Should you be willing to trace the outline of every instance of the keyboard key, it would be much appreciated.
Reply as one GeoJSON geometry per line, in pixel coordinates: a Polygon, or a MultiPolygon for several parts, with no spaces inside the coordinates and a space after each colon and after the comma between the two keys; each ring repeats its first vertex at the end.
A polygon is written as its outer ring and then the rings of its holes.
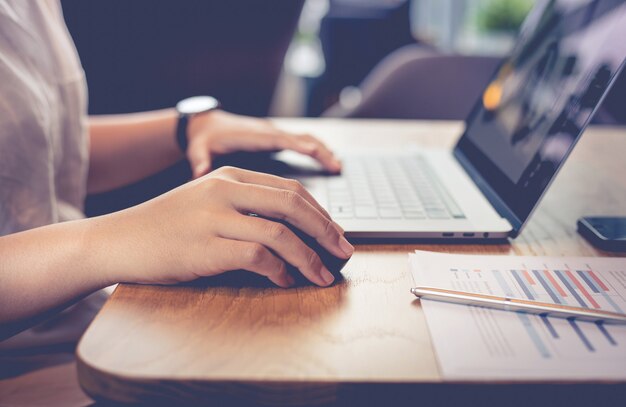
{"type": "Polygon", "coordinates": [[[341,190],[345,191],[349,190],[348,180],[341,178],[335,178],[329,180],[327,185],[330,190],[341,190]]]}
{"type": "Polygon", "coordinates": [[[448,219],[451,217],[450,216],[447,211],[443,210],[427,210],[426,212],[429,218],[432,219],[448,219]]]}
{"type": "Polygon", "coordinates": [[[377,218],[377,211],[375,206],[356,206],[355,209],[355,214],[357,218],[377,218]]]}
{"type": "Polygon", "coordinates": [[[380,208],[378,212],[381,218],[389,218],[387,219],[396,218],[402,218],[402,213],[399,208],[380,208]]]}
{"type": "Polygon", "coordinates": [[[331,213],[351,213],[352,211],[352,206],[348,204],[349,205],[334,205],[334,203],[331,207],[331,213]]]}
{"type": "Polygon", "coordinates": [[[407,210],[403,212],[404,217],[408,219],[426,219],[427,217],[424,211],[413,211],[407,210]]]}
{"type": "Polygon", "coordinates": [[[357,199],[355,198],[354,202],[355,206],[373,206],[375,205],[375,201],[373,198],[369,198],[365,199],[366,198],[361,199],[357,199]]]}

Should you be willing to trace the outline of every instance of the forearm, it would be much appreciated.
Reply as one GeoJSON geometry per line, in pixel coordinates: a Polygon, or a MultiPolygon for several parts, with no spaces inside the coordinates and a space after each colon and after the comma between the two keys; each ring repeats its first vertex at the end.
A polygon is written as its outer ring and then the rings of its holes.
{"type": "Polygon", "coordinates": [[[354,249],[344,237],[342,229],[299,183],[278,177],[228,167],[224,167],[139,205],[103,216],[47,226],[0,238],[0,340],[34,324],[91,292],[118,282],[168,284],[184,282],[233,270],[244,269],[263,275],[281,287],[291,287],[295,282],[288,270],[288,264],[296,268],[310,281],[321,286],[329,286],[334,278],[317,254],[286,225],[270,219],[281,219],[313,238],[331,255],[344,259],[350,258],[354,249]],[[255,212],[259,217],[246,216],[255,212]]]}
{"type": "Polygon", "coordinates": [[[166,109],[157,111],[119,115],[91,116],[89,120],[90,146],[90,165],[88,183],[88,191],[92,193],[102,192],[135,182],[166,168],[184,157],[174,138],[177,120],[177,114],[174,109],[166,109]]]}
{"type": "Polygon", "coordinates": [[[93,256],[97,245],[91,230],[91,220],[81,220],[48,226],[6,236],[0,238],[0,340],[10,336],[33,325],[90,293],[114,283],[116,279],[96,264],[101,256],[93,256]]]}

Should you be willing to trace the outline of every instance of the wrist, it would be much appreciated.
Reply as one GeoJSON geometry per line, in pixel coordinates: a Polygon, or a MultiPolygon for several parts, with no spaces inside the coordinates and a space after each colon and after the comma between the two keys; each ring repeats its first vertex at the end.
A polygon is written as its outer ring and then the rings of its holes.
{"type": "Polygon", "coordinates": [[[177,103],[176,108],[178,115],[178,120],[176,128],[176,141],[181,151],[186,154],[189,142],[192,134],[196,134],[191,130],[191,122],[197,118],[219,108],[220,104],[218,100],[209,96],[198,96],[194,97],[188,98],[177,103]]]}
{"type": "Polygon", "coordinates": [[[109,285],[117,283],[144,283],[153,281],[153,276],[158,274],[163,269],[169,269],[172,265],[164,264],[163,251],[159,249],[162,234],[168,234],[158,228],[153,230],[152,226],[157,222],[153,216],[153,211],[145,212],[146,205],[150,205],[151,200],[140,205],[95,218],[91,218],[87,234],[88,250],[93,254],[92,259],[94,263],[92,267],[101,273],[103,280],[109,285]]]}
{"type": "Polygon", "coordinates": [[[81,226],[82,230],[80,234],[82,243],[80,249],[84,253],[90,253],[86,259],[84,268],[92,277],[100,289],[120,282],[126,281],[125,277],[124,256],[117,249],[116,242],[119,243],[120,239],[120,235],[114,231],[115,223],[113,214],[81,220],[81,226]],[[121,263],[118,259],[122,259],[121,263]]]}
{"type": "Polygon", "coordinates": [[[221,114],[221,110],[211,110],[213,111],[201,113],[190,117],[188,123],[188,127],[187,134],[189,143],[195,137],[200,134],[209,133],[215,127],[214,123],[219,115],[221,114]]]}

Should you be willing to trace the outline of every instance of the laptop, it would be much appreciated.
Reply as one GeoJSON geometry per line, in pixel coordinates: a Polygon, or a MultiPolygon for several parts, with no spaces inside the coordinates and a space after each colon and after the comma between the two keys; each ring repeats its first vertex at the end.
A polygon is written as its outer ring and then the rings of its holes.
{"type": "Polygon", "coordinates": [[[453,150],[407,149],[403,151],[337,153],[344,163],[341,176],[296,176],[345,230],[348,237],[359,238],[495,239],[517,236],[561,167],[622,68],[626,57],[626,2],[613,0],[557,0],[538,1],[522,26],[518,40],[509,57],[504,60],[465,121],[465,130],[453,150]]]}

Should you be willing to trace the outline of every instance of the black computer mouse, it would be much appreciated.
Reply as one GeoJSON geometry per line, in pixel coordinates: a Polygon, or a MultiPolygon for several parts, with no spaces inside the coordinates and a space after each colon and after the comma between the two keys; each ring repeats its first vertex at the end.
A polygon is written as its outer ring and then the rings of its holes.
{"type": "MultiPolygon", "coordinates": [[[[255,273],[243,270],[234,270],[216,276],[208,277],[192,283],[194,285],[218,286],[237,287],[276,287],[270,280],[265,277],[255,273]]],[[[344,279],[340,272],[349,259],[338,258],[329,252],[323,247],[313,238],[287,222],[273,219],[272,221],[278,222],[287,226],[300,239],[315,252],[318,254],[323,263],[335,278],[334,284],[344,279]]],[[[288,271],[294,278],[296,287],[311,286],[316,285],[311,282],[295,267],[288,264],[288,271]]]]}
{"type": "MultiPolygon", "coordinates": [[[[349,259],[340,258],[335,256],[322,246],[312,237],[287,222],[278,221],[285,224],[299,238],[316,253],[318,254],[322,262],[335,278],[335,283],[343,278],[342,274],[340,272],[349,259]]],[[[296,286],[307,285],[313,284],[306,279],[295,267],[288,265],[288,271],[294,278],[296,282],[296,286]]]]}

